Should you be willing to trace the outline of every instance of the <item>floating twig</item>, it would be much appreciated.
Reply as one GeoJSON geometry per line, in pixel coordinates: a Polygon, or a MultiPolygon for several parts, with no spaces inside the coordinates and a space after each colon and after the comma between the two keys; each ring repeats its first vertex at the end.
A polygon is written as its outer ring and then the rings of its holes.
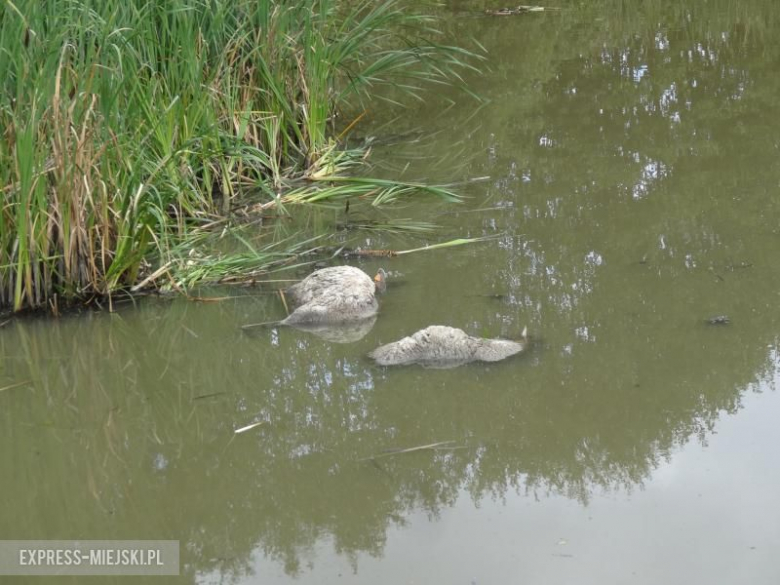
{"type": "Polygon", "coordinates": [[[387,457],[393,455],[405,454],[425,450],[432,450],[442,446],[451,444],[456,441],[449,440],[423,445],[400,449],[389,449],[382,452],[380,454],[361,459],[359,461],[373,460],[382,457],[387,457]]]}
{"type": "Polygon", "coordinates": [[[227,394],[227,392],[223,391],[219,391],[221,392],[217,392],[200,395],[193,398],[192,397],[192,401],[205,399],[227,394]]]}
{"type": "Polygon", "coordinates": [[[239,434],[245,432],[254,428],[260,425],[264,424],[265,421],[259,421],[240,428],[235,430],[234,429],[234,434],[239,434]]]}
{"type": "Polygon", "coordinates": [[[533,6],[529,5],[521,5],[515,8],[503,8],[495,10],[487,9],[485,13],[491,16],[508,16],[550,11],[556,11],[561,10],[561,8],[555,7],[533,6]]]}
{"type": "Polygon", "coordinates": [[[30,380],[25,380],[27,381],[20,382],[13,384],[0,388],[0,392],[1,392],[16,388],[30,383],[30,380]]]}
{"type": "Polygon", "coordinates": [[[194,338],[199,339],[200,337],[197,333],[190,328],[185,325],[182,324],[181,327],[189,334],[194,338]]]}
{"type": "Polygon", "coordinates": [[[398,252],[388,249],[345,249],[341,251],[340,255],[345,258],[356,257],[384,257],[388,258],[396,256],[398,252]]]}
{"type": "Polygon", "coordinates": [[[237,297],[232,296],[214,297],[206,297],[187,295],[186,297],[189,301],[198,302],[209,303],[213,303],[225,301],[229,300],[233,300],[237,297]]]}

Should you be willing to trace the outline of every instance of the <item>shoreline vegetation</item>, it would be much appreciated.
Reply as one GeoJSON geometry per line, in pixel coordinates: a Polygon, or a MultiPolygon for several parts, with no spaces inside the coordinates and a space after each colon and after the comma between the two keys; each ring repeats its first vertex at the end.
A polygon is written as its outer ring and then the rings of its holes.
{"type": "Polygon", "coordinates": [[[425,84],[459,83],[459,72],[471,68],[472,52],[437,42],[436,19],[421,10],[419,3],[331,0],[173,0],[161,3],[147,0],[5,0],[0,16],[0,187],[4,198],[0,222],[0,310],[48,309],[56,314],[60,307],[93,299],[108,299],[117,293],[170,287],[183,289],[243,274],[258,275],[291,263],[318,244],[311,236],[276,238],[259,248],[236,235],[247,247],[238,254],[212,254],[207,243],[234,227],[238,209],[243,213],[287,215],[297,206],[343,205],[355,197],[379,207],[416,192],[455,202],[459,196],[448,188],[364,177],[368,147],[347,149],[338,142],[360,120],[360,107],[381,85],[393,85],[395,92],[417,94],[425,84]],[[338,135],[333,116],[350,109],[358,112],[338,135]]]}

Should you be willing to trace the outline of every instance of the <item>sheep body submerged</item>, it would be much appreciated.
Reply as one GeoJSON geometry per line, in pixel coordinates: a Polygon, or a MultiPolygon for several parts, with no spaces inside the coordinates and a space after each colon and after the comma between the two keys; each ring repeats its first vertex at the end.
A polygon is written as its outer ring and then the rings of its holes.
{"type": "Polygon", "coordinates": [[[398,341],[384,345],[369,353],[370,357],[382,366],[419,364],[429,367],[451,367],[475,361],[496,362],[521,352],[527,347],[527,330],[523,331],[523,341],[518,341],[472,337],[460,329],[444,326],[430,326],[398,341]]]}
{"type": "Polygon", "coordinates": [[[384,290],[385,273],[381,268],[374,280],[359,268],[348,266],[339,266],[317,270],[298,283],[289,288],[286,293],[291,299],[296,308],[288,317],[279,323],[286,325],[306,325],[346,323],[368,319],[376,315],[379,307],[375,292],[384,290]]]}

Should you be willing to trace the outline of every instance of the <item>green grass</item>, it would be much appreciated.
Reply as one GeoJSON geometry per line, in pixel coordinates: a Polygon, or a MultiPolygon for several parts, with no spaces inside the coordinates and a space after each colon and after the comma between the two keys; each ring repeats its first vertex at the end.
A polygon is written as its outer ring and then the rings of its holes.
{"type": "Polygon", "coordinates": [[[449,189],[360,178],[363,152],[343,151],[334,140],[333,116],[348,100],[355,104],[368,99],[381,84],[391,84],[414,95],[427,84],[453,81],[472,55],[461,49],[438,44],[433,19],[398,1],[169,0],[165,3],[145,0],[4,0],[0,20],[0,179],[4,202],[0,215],[0,306],[16,310],[45,307],[131,288],[163,265],[205,225],[230,214],[236,203],[249,195],[262,197],[262,207],[287,212],[287,207],[362,197],[383,205],[416,191],[450,200],[458,199],[449,189]]]}

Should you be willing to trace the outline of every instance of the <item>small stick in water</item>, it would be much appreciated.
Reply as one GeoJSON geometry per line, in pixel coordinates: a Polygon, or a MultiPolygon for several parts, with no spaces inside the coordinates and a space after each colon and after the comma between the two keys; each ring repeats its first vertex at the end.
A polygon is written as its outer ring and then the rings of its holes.
{"type": "Polygon", "coordinates": [[[286,300],[284,292],[282,289],[279,289],[279,294],[280,296],[285,309],[286,314],[289,315],[289,309],[286,300]]]}
{"type": "Polygon", "coordinates": [[[1,392],[16,388],[30,383],[30,379],[25,381],[13,384],[0,388],[0,392],[1,392]]]}
{"type": "Polygon", "coordinates": [[[372,460],[380,457],[384,457],[392,455],[404,454],[424,450],[434,449],[441,446],[451,444],[456,441],[448,440],[429,444],[402,449],[389,449],[382,452],[381,454],[361,459],[360,461],[372,460]]]}
{"type": "Polygon", "coordinates": [[[234,429],[234,434],[239,434],[245,432],[254,428],[262,424],[266,421],[259,421],[240,428],[235,430],[234,429]]]}

